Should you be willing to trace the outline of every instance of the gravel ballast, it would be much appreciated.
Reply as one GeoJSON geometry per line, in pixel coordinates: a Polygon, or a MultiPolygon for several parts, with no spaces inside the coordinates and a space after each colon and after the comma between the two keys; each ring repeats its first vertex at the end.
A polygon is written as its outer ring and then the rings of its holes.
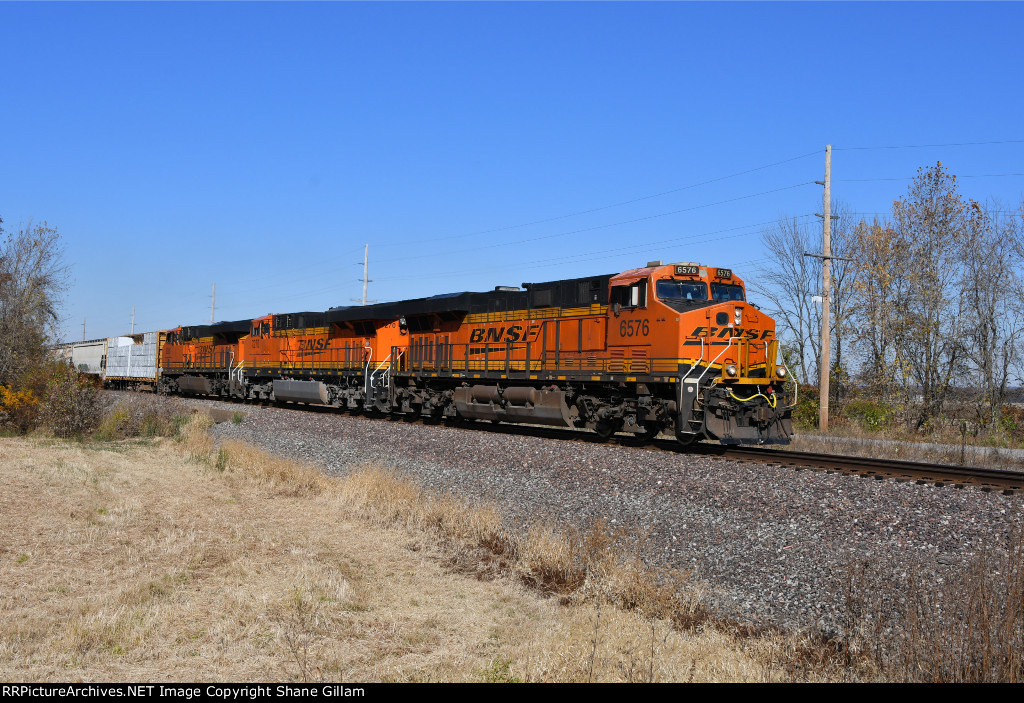
{"type": "Polygon", "coordinates": [[[868,561],[882,582],[898,583],[911,568],[937,582],[951,569],[967,564],[981,547],[1000,547],[1024,523],[1021,497],[970,488],[939,487],[732,461],[706,456],[643,450],[635,447],[562,440],[286,408],[265,408],[194,400],[185,402],[246,411],[242,423],[221,422],[212,431],[216,437],[244,440],[271,452],[319,465],[333,475],[370,465],[393,469],[428,489],[496,503],[514,530],[544,521],[585,528],[598,519],[647,537],[642,541],[650,562],[686,570],[713,587],[712,602],[727,616],[754,623],[835,633],[843,617],[843,578],[852,563],[868,561]]]}

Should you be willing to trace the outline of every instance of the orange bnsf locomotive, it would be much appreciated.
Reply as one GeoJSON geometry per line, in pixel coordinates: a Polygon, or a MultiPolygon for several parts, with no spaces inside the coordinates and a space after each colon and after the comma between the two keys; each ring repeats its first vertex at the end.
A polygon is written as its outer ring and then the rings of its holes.
{"type": "Polygon", "coordinates": [[[654,261],[646,267],[613,274],[409,300],[315,312],[267,315],[256,319],[168,330],[161,352],[160,392],[327,405],[371,412],[411,414],[417,416],[588,428],[606,437],[619,431],[652,438],[665,430],[685,444],[706,438],[728,444],[788,443],[792,430],[787,370],[778,364],[774,321],[747,302],[743,282],[729,269],[682,263],[666,265],[654,261]]]}

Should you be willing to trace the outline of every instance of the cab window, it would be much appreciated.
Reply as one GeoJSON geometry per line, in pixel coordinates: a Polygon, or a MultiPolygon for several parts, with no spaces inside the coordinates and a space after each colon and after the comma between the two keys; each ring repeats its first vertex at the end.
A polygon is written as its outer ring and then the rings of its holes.
{"type": "Polygon", "coordinates": [[[712,299],[716,302],[745,301],[744,292],[742,286],[733,284],[717,283],[712,283],[711,286],[712,299]]]}
{"type": "Polygon", "coordinates": [[[703,281],[680,280],[665,279],[657,281],[656,288],[656,294],[659,299],[667,301],[706,301],[708,297],[707,285],[703,281]]]}

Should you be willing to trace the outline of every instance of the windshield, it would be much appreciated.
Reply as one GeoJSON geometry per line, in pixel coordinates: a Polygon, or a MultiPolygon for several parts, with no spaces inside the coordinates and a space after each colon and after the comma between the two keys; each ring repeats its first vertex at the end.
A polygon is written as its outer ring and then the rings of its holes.
{"type": "Polygon", "coordinates": [[[717,302],[740,301],[745,301],[743,287],[738,285],[717,283],[711,283],[712,299],[717,302]]]}
{"type": "Polygon", "coordinates": [[[706,284],[700,281],[676,280],[658,280],[656,286],[656,292],[659,299],[668,301],[683,300],[706,301],[708,297],[706,284]]]}

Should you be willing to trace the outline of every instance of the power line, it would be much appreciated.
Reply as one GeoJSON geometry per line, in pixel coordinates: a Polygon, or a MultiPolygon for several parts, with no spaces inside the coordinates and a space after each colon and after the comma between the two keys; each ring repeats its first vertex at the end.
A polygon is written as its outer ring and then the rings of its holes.
{"type": "MultiPolygon", "coordinates": [[[[468,251],[476,251],[509,246],[519,246],[524,244],[577,234],[655,219],[714,206],[726,204],[814,184],[809,181],[774,189],[723,200],[627,220],[525,239],[508,242],[459,249],[460,253],[468,251]]],[[[449,251],[440,251],[416,256],[404,257],[390,259],[391,263],[409,260],[421,260],[426,257],[445,256],[451,255],[449,251]]]]}
{"type": "Polygon", "coordinates": [[[833,151],[872,150],[901,149],[950,147],[1007,144],[1015,144],[1024,143],[1024,140],[997,140],[993,141],[967,142],[954,143],[934,144],[897,145],[879,146],[834,147],[833,151]]]}
{"type": "MultiPolygon", "coordinates": [[[[883,217],[889,214],[888,212],[869,212],[847,211],[846,214],[851,215],[870,216],[883,217]]],[[[1020,210],[986,210],[985,212],[992,214],[1016,215],[1020,213],[1020,210]]]]}
{"type": "MultiPolygon", "coordinates": [[[[685,242],[692,244],[704,243],[712,238],[719,240],[743,237],[757,232],[743,232],[775,223],[778,219],[653,241],[649,241],[633,246],[608,249],[600,249],[563,256],[512,264],[484,269],[479,267],[431,274],[431,278],[446,278],[476,273],[507,271],[510,267],[519,270],[526,270],[615,258],[634,253],[648,251],[653,247],[661,247],[685,242]],[[730,231],[740,233],[729,235],[730,231]]],[[[298,292],[246,301],[245,305],[255,308],[268,303],[275,304],[293,299],[310,297],[342,290],[348,287],[349,283],[341,283],[298,292]]],[[[422,275],[378,278],[376,282],[388,282],[423,279],[422,275]]],[[[813,217],[812,213],[790,216],[786,219],[804,219],[813,217]]]]}
{"type": "MultiPolygon", "coordinates": [[[[601,211],[664,196],[737,177],[805,158],[818,154],[818,150],[808,153],[748,169],[731,174],[668,190],[606,205],[548,218],[512,225],[494,228],[458,235],[452,235],[444,237],[434,237],[431,241],[441,241],[495,233],[534,225],[547,223],[601,211]]],[[[382,243],[378,246],[405,246],[419,242],[382,243]]]]}
{"type": "MultiPolygon", "coordinates": [[[[915,176],[907,177],[886,177],[872,178],[850,179],[832,179],[837,182],[864,182],[887,181],[903,181],[912,180],[915,176]]],[[[1004,173],[1002,174],[978,174],[964,175],[954,174],[957,179],[970,178],[1014,177],[1024,176],[1024,173],[1004,173]]]]}
{"type": "MultiPolygon", "coordinates": [[[[774,224],[777,219],[763,222],[705,232],[651,242],[646,242],[634,246],[611,249],[601,249],[564,256],[526,262],[508,264],[500,268],[494,267],[487,269],[475,268],[431,274],[431,278],[458,276],[474,273],[502,271],[512,267],[519,269],[543,268],[579,262],[613,258],[640,251],[648,251],[653,247],[679,243],[685,241],[695,244],[707,242],[712,237],[718,240],[748,236],[757,232],[747,232],[726,236],[719,236],[725,233],[756,228],[774,224]]],[[[379,279],[379,281],[397,281],[419,279],[421,276],[399,276],[379,279]]],[[[813,217],[811,212],[786,219],[801,219],[813,217]]]]}

